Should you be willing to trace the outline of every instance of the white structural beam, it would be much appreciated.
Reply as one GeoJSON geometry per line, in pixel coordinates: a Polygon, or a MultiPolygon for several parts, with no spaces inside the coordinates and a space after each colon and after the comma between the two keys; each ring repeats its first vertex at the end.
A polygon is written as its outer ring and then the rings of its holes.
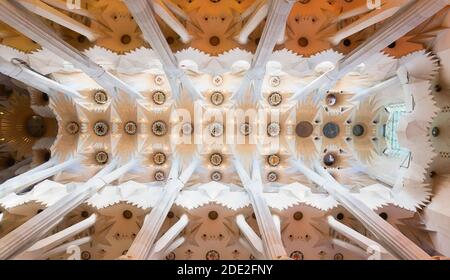
{"type": "MultiPolygon", "coordinates": [[[[250,35],[268,15],[270,10],[270,4],[271,0],[259,0],[256,1],[244,11],[241,15],[241,20],[247,20],[237,36],[234,38],[241,44],[247,44],[248,38],[250,35]]],[[[284,44],[286,37],[285,35],[286,25],[282,25],[279,30],[276,44],[284,44]]]]}
{"type": "Polygon", "coordinates": [[[67,43],[62,39],[51,29],[33,14],[27,11],[24,7],[19,4],[9,0],[0,0],[0,19],[4,22],[23,34],[49,50],[61,58],[71,63],[76,67],[80,69],[84,72],[113,95],[115,95],[119,89],[128,94],[139,98],[143,98],[141,94],[94,62],[89,58],[67,43]]]}
{"type": "Polygon", "coordinates": [[[170,0],[162,0],[162,1],[175,15],[179,17],[183,20],[188,21],[190,20],[189,17],[183,9],[178,6],[170,0]]]}
{"type": "Polygon", "coordinates": [[[89,41],[93,42],[97,40],[101,35],[90,28],[67,15],[48,5],[40,0],[15,0],[18,2],[29,11],[34,13],[67,28],[86,37],[89,41]]]}
{"type": "Polygon", "coordinates": [[[14,176],[19,169],[27,167],[32,163],[32,157],[29,157],[23,160],[4,170],[0,171],[0,183],[2,183],[14,176]]]}
{"type": "Polygon", "coordinates": [[[269,6],[269,10],[265,26],[260,39],[255,55],[252,62],[252,68],[261,68],[266,66],[267,62],[270,58],[274,48],[279,38],[280,30],[285,30],[287,19],[296,0],[272,0],[269,6]]]}
{"type": "Polygon", "coordinates": [[[351,228],[344,224],[339,222],[333,216],[327,216],[327,222],[330,227],[337,232],[348,238],[362,248],[366,252],[372,252],[370,253],[378,256],[379,260],[384,259],[397,259],[391,255],[387,250],[378,243],[370,239],[351,228]]]}
{"type": "Polygon", "coordinates": [[[407,260],[421,260],[430,259],[429,255],[390,224],[383,219],[365,204],[354,196],[344,187],[340,184],[325,170],[318,164],[315,165],[316,172],[309,168],[298,160],[292,160],[293,165],[309,179],[316,184],[320,186],[324,189],[332,196],[346,209],[367,228],[380,243],[385,248],[396,257],[407,260]]]}
{"type": "Polygon", "coordinates": [[[330,42],[334,45],[338,45],[342,40],[355,34],[367,28],[385,20],[391,17],[401,9],[401,8],[415,0],[388,0],[383,3],[379,0],[380,6],[378,7],[375,5],[370,5],[363,3],[357,8],[344,13],[340,15],[337,19],[338,21],[347,19],[352,17],[359,16],[359,18],[355,21],[341,29],[329,38],[330,42]]]}
{"type": "Polygon", "coordinates": [[[199,159],[194,159],[184,171],[179,175],[180,164],[177,158],[173,162],[169,177],[161,197],[149,214],[145,217],[143,225],[132,244],[127,253],[127,259],[145,260],[151,258],[152,251],[157,249],[155,246],[155,242],[158,234],[164,222],[178,195],[181,190],[189,180],[192,175],[199,164],[199,159]]]}
{"type": "Polygon", "coordinates": [[[0,72],[29,86],[37,89],[49,95],[50,96],[61,93],[73,98],[78,98],[82,99],[84,98],[81,94],[76,91],[53,80],[41,75],[21,64],[17,65],[6,61],[0,58],[0,72]]]}
{"type": "Polygon", "coordinates": [[[405,97],[405,101],[407,106],[407,111],[410,112],[414,110],[413,105],[413,99],[412,101],[413,94],[411,93],[411,89],[408,85],[411,83],[409,75],[406,68],[403,66],[399,67],[395,76],[388,79],[371,87],[357,92],[350,100],[352,102],[360,102],[368,98],[370,98],[382,92],[389,87],[401,84],[402,86],[405,97]]]}
{"type": "Polygon", "coordinates": [[[355,69],[359,65],[365,62],[375,54],[381,51],[392,43],[405,35],[410,31],[421,24],[444,8],[448,5],[448,0],[437,0],[433,1],[425,0],[419,0],[412,3],[397,13],[378,30],[362,44],[343,58],[335,68],[317,78],[312,83],[293,95],[290,99],[295,101],[305,97],[304,96],[312,93],[319,89],[323,93],[333,87],[337,81],[355,69]]]}
{"type": "Polygon", "coordinates": [[[155,0],[151,1],[154,10],[157,15],[176,33],[180,36],[182,42],[186,44],[192,40],[192,36],[187,31],[183,24],[182,25],[172,12],[173,11],[178,15],[180,15],[185,18],[187,17],[182,10],[169,1],[155,0]]]}
{"type": "Polygon", "coordinates": [[[163,255],[163,256],[167,256],[168,255],[172,252],[174,251],[183,244],[186,240],[186,238],[185,237],[181,237],[177,239],[173,242],[173,243],[169,245],[163,255]]]}
{"type": "MultiPolygon", "coordinates": [[[[188,224],[189,220],[187,215],[183,214],[177,222],[168,230],[164,234],[154,245],[149,257],[150,260],[156,260],[164,258],[166,256],[166,252],[172,252],[168,249],[173,247],[174,243],[179,234],[181,233],[188,224]]],[[[178,248],[181,244],[176,243],[178,248]]]]}
{"type": "Polygon", "coordinates": [[[263,247],[264,256],[269,259],[277,259],[285,257],[287,255],[281,238],[281,234],[270,211],[269,207],[263,196],[263,184],[261,178],[259,163],[256,159],[253,161],[252,172],[252,177],[250,177],[243,166],[241,161],[235,156],[233,163],[245,189],[247,192],[254,210],[261,236],[263,247]]]}
{"type": "Polygon", "coordinates": [[[367,258],[368,257],[368,253],[359,247],[347,242],[340,239],[333,238],[331,241],[331,245],[332,244],[350,252],[359,256],[363,258],[367,258]]]}
{"type": "MultiPolygon", "coordinates": [[[[61,254],[61,253],[65,253],[69,254],[72,247],[73,248],[78,248],[83,245],[89,243],[93,241],[93,238],[90,236],[85,236],[87,237],[80,238],[63,244],[51,250],[40,256],[39,260],[47,260],[49,257],[61,254]]],[[[73,258],[69,257],[68,260],[69,260],[73,258]]],[[[81,250],[80,253],[81,255],[81,250]]]]}
{"type": "Polygon", "coordinates": [[[352,102],[360,102],[368,98],[372,97],[386,89],[390,87],[400,83],[399,77],[395,76],[393,77],[388,79],[371,87],[357,92],[350,100],[352,102]]]}
{"type": "Polygon", "coordinates": [[[347,55],[339,65],[339,73],[338,78],[342,77],[362,63],[366,61],[373,55],[379,52],[421,24],[444,8],[449,4],[448,0],[436,0],[432,1],[426,0],[418,0],[413,2],[405,8],[401,10],[397,13],[388,21],[364,43],[347,55]]]}
{"type": "MultiPolygon", "coordinates": [[[[88,218],[61,231],[37,242],[32,246],[24,251],[13,258],[15,260],[26,260],[45,259],[42,257],[50,256],[58,251],[66,251],[62,249],[67,249],[68,246],[58,247],[60,245],[64,242],[72,238],[78,234],[90,228],[96,223],[97,219],[97,215],[93,214],[88,218]]],[[[83,241],[87,241],[86,239],[83,241]]],[[[74,245],[73,243],[70,245],[74,245]]]]}
{"type": "Polygon", "coordinates": [[[4,197],[14,192],[19,192],[34,184],[38,183],[63,171],[78,164],[80,162],[80,158],[73,158],[71,159],[59,164],[55,164],[55,160],[50,160],[50,161],[39,166],[29,171],[18,176],[12,178],[0,185],[0,198],[4,197]]]}
{"type": "MultiPolygon", "coordinates": [[[[246,74],[239,89],[235,94],[235,98],[242,99],[249,88],[249,85],[252,89],[252,94],[253,100],[257,100],[260,97],[263,80],[266,72],[266,67],[267,63],[270,59],[275,46],[279,40],[280,36],[280,30],[283,31],[283,37],[286,26],[286,22],[292,8],[296,1],[290,0],[272,0],[268,6],[268,13],[266,23],[259,42],[254,56],[252,60],[251,67],[246,74]]],[[[268,3],[264,3],[261,9],[268,3]]]]}
{"type": "Polygon", "coordinates": [[[241,214],[236,216],[236,223],[242,234],[245,238],[247,242],[243,244],[245,244],[250,248],[252,252],[257,253],[253,255],[256,257],[259,256],[260,260],[265,258],[264,253],[264,247],[261,239],[246,221],[244,216],[241,214]]]}
{"type": "Polygon", "coordinates": [[[42,0],[42,2],[46,3],[51,6],[71,13],[87,17],[88,18],[93,20],[97,20],[97,18],[94,14],[87,10],[81,7],[74,9],[73,8],[74,4],[73,0],[69,0],[69,6],[67,0],[42,0]]]}
{"type": "Polygon", "coordinates": [[[67,214],[105,186],[118,179],[134,167],[140,160],[134,159],[126,164],[116,169],[117,162],[114,161],[101,170],[98,174],[55,203],[20,226],[16,229],[9,233],[0,240],[0,259],[7,259],[24,250],[29,246],[36,242],[58,224],[67,214]]]}
{"type": "Polygon", "coordinates": [[[177,99],[180,95],[180,89],[182,85],[194,99],[200,97],[200,95],[194,87],[184,71],[180,69],[176,58],[172,52],[168,44],[166,39],[159,26],[155,16],[156,12],[149,1],[145,0],[124,0],[124,2],[127,6],[129,10],[133,15],[136,22],[139,26],[143,34],[146,41],[149,42],[152,48],[159,57],[162,63],[163,67],[172,89],[173,93],[177,99]]]}
{"type": "Polygon", "coordinates": [[[249,36],[267,16],[269,12],[269,5],[268,1],[264,0],[257,0],[243,12],[242,19],[249,18],[235,39],[241,44],[247,44],[249,36]]]}

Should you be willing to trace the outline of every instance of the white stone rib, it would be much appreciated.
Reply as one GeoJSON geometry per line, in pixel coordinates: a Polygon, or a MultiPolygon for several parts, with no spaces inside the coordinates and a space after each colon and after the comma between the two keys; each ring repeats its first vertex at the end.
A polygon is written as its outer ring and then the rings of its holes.
{"type": "Polygon", "coordinates": [[[155,12],[150,3],[144,0],[124,0],[125,3],[137,22],[143,33],[145,40],[150,43],[151,47],[159,57],[163,66],[165,72],[171,86],[173,94],[176,98],[180,98],[180,87],[179,82],[184,87],[193,98],[198,98],[201,96],[192,85],[189,79],[184,72],[179,68],[178,63],[167,42],[156,20],[155,12]]]}
{"type": "Polygon", "coordinates": [[[187,44],[192,40],[192,36],[187,31],[183,24],[181,24],[172,12],[174,10],[179,12],[180,10],[175,9],[176,6],[172,4],[171,6],[167,5],[167,1],[156,0],[152,0],[153,8],[155,12],[173,31],[179,35],[183,43],[187,44]]]}
{"type": "Polygon", "coordinates": [[[255,213],[263,244],[264,254],[266,258],[273,259],[277,259],[281,257],[285,257],[287,254],[284,247],[279,230],[278,230],[266,201],[263,197],[263,186],[261,178],[261,173],[259,167],[259,162],[256,160],[253,161],[252,178],[248,175],[239,159],[235,154],[235,158],[233,161],[235,168],[241,180],[244,187],[248,194],[255,213]]]}
{"type": "Polygon", "coordinates": [[[146,216],[141,229],[132,244],[127,253],[127,257],[131,259],[145,260],[150,258],[158,234],[162,226],[180,191],[185,185],[199,164],[199,159],[194,159],[184,171],[179,176],[180,163],[178,159],[175,159],[172,164],[170,174],[162,195],[160,199],[150,213],[146,216]]]}
{"type": "Polygon", "coordinates": [[[42,259],[42,256],[47,254],[53,250],[58,248],[57,246],[68,240],[78,234],[91,227],[96,223],[97,219],[97,215],[93,214],[88,218],[61,231],[37,242],[32,246],[21,253],[17,255],[12,259],[17,260],[27,260],[42,259]]]}
{"type": "Polygon", "coordinates": [[[261,95],[261,90],[264,76],[266,72],[266,65],[270,58],[274,48],[280,38],[280,30],[285,30],[286,22],[292,8],[296,1],[286,0],[276,0],[269,3],[266,23],[256,51],[252,61],[251,66],[244,78],[240,87],[233,97],[241,101],[244,97],[250,86],[252,90],[251,92],[253,101],[258,100],[261,95]]]}
{"type": "Polygon", "coordinates": [[[378,53],[388,46],[437,13],[444,8],[448,4],[448,0],[438,0],[431,2],[428,0],[419,0],[403,9],[397,13],[369,38],[366,41],[344,57],[338,64],[336,68],[328,73],[323,75],[305,88],[308,90],[303,90],[291,97],[291,101],[297,100],[320,89],[320,96],[335,85],[338,80],[342,78],[359,65],[369,60],[374,55],[378,53]]]}
{"type": "Polygon", "coordinates": [[[0,198],[1,198],[13,192],[19,192],[34,184],[35,184],[57,174],[58,173],[76,165],[80,162],[80,158],[74,158],[59,164],[55,165],[55,161],[51,161],[43,164],[25,173],[10,179],[4,183],[0,185],[0,198]]]}
{"type": "Polygon", "coordinates": [[[84,98],[81,94],[74,90],[68,87],[48,78],[37,73],[25,67],[12,64],[12,63],[4,61],[0,58],[0,72],[7,76],[22,82],[23,83],[39,90],[51,96],[55,94],[62,93],[70,97],[75,98],[84,98]]]}
{"type": "Polygon", "coordinates": [[[313,182],[322,187],[331,195],[346,209],[357,219],[376,237],[383,247],[384,247],[396,256],[402,259],[414,260],[425,259],[429,259],[428,254],[401,233],[358,199],[350,194],[348,190],[332,178],[326,170],[317,163],[315,169],[320,175],[306,166],[300,161],[296,160],[292,160],[292,164],[313,182]]]}
{"type": "Polygon", "coordinates": [[[74,48],[57,36],[57,34],[47,26],[38,18],[29,12],[19,4],[6,0],[0,0],[0,14],[2,21],[9,25],[63,59],[71,63],[76,67],[80,69],[84,72],[113,95],[115,95],[117,90],[121,90],[133,96],[142,98],[141,94],[107,71],[74,48]]]}
{"type": "Polygon", "coordinates": [[[34,13],[45,18],[63,26],[69,29],[86,37],[89,41],[93,42],[97,40],[101,35],[94,30],[79,22],[54,8],[39,0],[15,0],[18,2],[29,11],[34,13]]]}
{"type": "Polygon", "coordinates": [[[5,236],[0,241],[0,259],[7,259],[29,246],[40,239],[49,231],[61,222],[62,218],[67,214],[85,201],[95,193],[108,184],[118,179],[134,167],[140,161],[135,159],[116,169],[117,162],[114,161],[108,165],[89,181],[77,188],[72,192],[65,196],[54,204],[29,220],[25,223],[5,236]]]}

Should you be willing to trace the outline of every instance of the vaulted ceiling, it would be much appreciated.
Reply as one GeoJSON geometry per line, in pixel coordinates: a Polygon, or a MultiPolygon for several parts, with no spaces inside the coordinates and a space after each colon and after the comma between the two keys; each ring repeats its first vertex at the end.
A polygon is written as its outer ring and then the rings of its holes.
{"type": "Polygon", "coordinates": [[[69,2],[58,0],[0,0],[0,39],[1,105],[0,158],[1,170],[0,201],[0,258],[9,258],[13,249],[14,233],[44,222],[31,236],[52,233],[47,229],[57,225],[55,232],[69,232],[66,243],[50,252],[24,242],[17,258],[67,258],[66,250],[71,241],[82,248],[78,259],[140,258],[195,259],[241,259],[289,257],[293,259],[365,259],[367,246],[374,240],[383,246],[383,258],[421,258],[425,255],[449,254],[444,236],[449,232],[440,228],[450,217],[447,207],[435,195],[444,193],[450,164],[448,136],[450,32],[449,6],[443,1],[380,1],[380,7],[367,0],[290,1],[212,0],[94,0],[69,2]],[[398,230],[406,237],[390,244],[389,237],[398,230]],[[380,238],[377,231],[381,223],[387,228],[380,238]],[[71,231],[73,224],[82,228],[77,236],[71,231]],[[94,188],[93,176],[102,180],[98,188],[94,188]],[[76,197],[74,189],[85,194],[76,197]]]}

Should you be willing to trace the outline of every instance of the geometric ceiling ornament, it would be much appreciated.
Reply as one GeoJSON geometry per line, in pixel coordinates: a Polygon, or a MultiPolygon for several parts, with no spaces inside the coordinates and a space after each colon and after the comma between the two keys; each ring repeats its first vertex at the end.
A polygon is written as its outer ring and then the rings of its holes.
{"type": "Polygon", "coordinates": [[[6,22],[0,25],[0,259],[84,259],[251,260],[255,259],[342,260],[373,258],[366,249],[374,246],[380,249],[380,259],[427,259],[435,255],[449,254],[446,230],[445,192],[450,154],[446,121],[448,117],[448,39],[444,1],[395,1],[369,9],[364,1],[155,1],[86,1],[77,9],[69,9],[52,1],[22,1],[0,4],[5,10],[13,10],[32,27],[26,31],[14,15],[4,14],[6,22]],[[66,254],[68,245],[76,254],[66,254]],[[34,38],[42,47],[24,35],[34,38]]]}

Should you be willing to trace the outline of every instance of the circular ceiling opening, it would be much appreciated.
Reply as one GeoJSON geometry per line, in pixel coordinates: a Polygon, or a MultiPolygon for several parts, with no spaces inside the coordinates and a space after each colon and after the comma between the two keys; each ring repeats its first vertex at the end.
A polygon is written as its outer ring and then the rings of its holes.
{"type": "Polygon", "coordinates": [[[69,122],[66,126],[66,132],[71,135],[73,135],[77,134],[80,130],[79,124],[76,122],[69,122]]]}
{"type": "Polygon", "coordinates": [[[309,41],[306,37],[302,37],[298,39],[298,45],[301,47],[307,47],[309,45],[309,41]]]}
{"type": "Polygon", "coordinates": [[[267,177],[267,181],[270,182],[274,182],[278,181],[278,174],[275,172],[271,172],[269,173],[268,173],[267,177]]]}
{"type": "Polygon", "coordinates": [[[364,126],[363,126],[359,124],[358,124],[354,126],[352,131],[354,136],[359,137],[363,136],[365,132],[365,130],[364,126]]]}
{"type": "Polygon", "coordinates": [[[224,101],[224,96],[221,92],[217,91],[215,92],[213,92],[210,98],[212,104],[218,106],[222,105],[224,101]]]}
{"type": "Polygon", "coordinates": [[[220,43],[220,38],[216,36],[212,36],[211,38],[210,36],[209,43],[213,46],[218,46],[220,43]]]}
{"type": "Polygon", "coordinates": [[[98,104],[103,105],[107,103],[108,101],[108,96],[106,92],[101,90],[100,91],[96,91],[94,94],[94,101],[98,104]]]}
{"type": "Polygon", "coordinates": [[[312,135],[314,127],[313,126],[310,122],[305,121],[301,121],[303,122],[298,123],[296,127],[296,132],[297,136],[302,138],[306,138],[312,135]]]}
{"type": "Polygon", "coordinates": [[[335,123],[331,122],[324,125],[323,132],[324,136],[331,139],[335,138],[339,135],[340,131],[339,125],[338,125],[335,123]]]}
{"type": "Polygon", "coordinates": [[[127,122],[124,127],[125,132],[129,135],[135,135],[137,132],[137,124],[135,122],[129,121],[131,122],[127,122]]]}
{"type": "Polygon", "coordinates": [[[280,164],[281,160],[279,156],[277,155],[270,155],[267,160],[269,165],[272,167],[276,167],[280,164]]]}
{"type": "Polygon", "coordinates": [[[280,135],[281,131],[281,127],[279,123],[277,123],[273,122],[275,123],[270,123],[267,128],[267,134],[272,137],[276,137],[280,135]]]}
{"type": "Polygon", "coordinates": [[[274,92],[270,94],[268,98],[268,103],[272,106],[279,106],[282,102],[283,99],[281,94],[277,92],[274,92]]]}
{"type": "Polygon", "coordinates": [[[221,181],[222,179],[222,174],[218,171],[216,171],[212,173],[211,176],[211,180],[217,182],[221,181]]]}
{"type": "Polygon", "coordinates": [[[323,159],[324,164],[329,167],[333,166],[336,162],[337,160],[335,155],[331,153],[329,153],[325,155],[323,159]]]}
{"type": "Polygon", "coordinates": [[[162,171],[157,171],[154,176],[155,180],[156,181],[160,182],[165,180],[165,173],[162,171]]]}
{"type": "Polygon", "coordinates": [[[164,153],[160,152],[156,153],[155,153],[153,157],[153,162],[157,165],[163,165],[166,161],[166,155],[164,153]]]}
{"type": "Polygon", "coordinates": [[[102,151],[98,152],[95,156],[95,159],[98,164],[103,165],[107,163],[109,158],[108,154],[106,152],[102,151]]]}
{"type": "Polygon", "coordinates": [[[165,122],[161,121],[157,121],[153,123],[152,127],[152,131],[155,136],[162,136],[166,135],[167,131],[167,126],[165,122]]]}
{"type": "Polygon", "coordinates": [[[333,106],[337,104],[337,98],[335,94],[328,94],[326,98],[326,104],[329,106],[333,106]]]}
{"type": "Polygon", "coordinates": [[[34,115],[29,118],[26,122],[26,130],[28,134],[32,137],[39,138],[44,136],[46,132],[46,127],[44,118],[40,116],[34,115]]]}
{"type": "Polygon", "coordinates": [[[156,105],[162,105],[164,104],[166,100],[166,96],[164,92],[160,91],[155,91],[157,92],[154,92],[152,97],[153,101],[156,105]]]}
{"type": "Polygon", "coordinates": [[[94,133],[98,136],[102,137],[107,135],[109,130],[109,126],[106,122],[100,121],[96,123],[95,122],[94,129],[94,133]]]}

